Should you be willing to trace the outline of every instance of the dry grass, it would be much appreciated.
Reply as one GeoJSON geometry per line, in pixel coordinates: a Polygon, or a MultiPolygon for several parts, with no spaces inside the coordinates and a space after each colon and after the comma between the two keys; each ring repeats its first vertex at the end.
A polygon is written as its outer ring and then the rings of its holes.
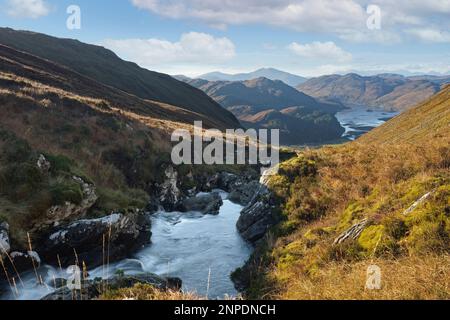
{"type": "Polygon", "coordinates": [[[450,259],[449,255],[439,256],[428,255],[421,257],[408,257],[395,260],[378,259],[354,263],[332,263],[322,268],[313,276],[299,274],[282,284],[284,288],[283,292],[275,297],[279,299],[300,300],[399,300],[420,299],[424,300],[445,299],[450,299],[450,259]],[[370,264],[380,266],[382,273],[382,288],[378,290],[366,290],[367,270],[370,264]]]}
{"type": "Polygon", "coordinates": [[[248,293],[249,298],[314,299],[449,299],[450,209],[450,140],[449,129],[450,111],[448,88],[420,108],[409,111],[410,118],[402,116],[393,120],[367,137],[347,145],[310,150],[302,150],[297,157],[282,164],[280,174],[271,179],[271,188],[279,198],[282,213],[286,220],[274,229],[276,240],[266,241],[264,255],[256,257],[262,259],[264,268],[257,274],[250,275],[251,283],[248,293]],[[384,289],[376,292],[364,290],[367,266],[373,263],[380,266],[384,275],[384,289]],[[355,240],[339,245],[333,245],[335,240],[342,232],[366,218],[369,222],[364,232],[355,240]],[[425,194],[435,192],[406,217],[403,213],[425,194]],[[403,137],[405,141],[396,138],[403,137]]]}
{"type": "Polygon", "coordinates": [[[140,284],[136,284],[133,288],[129,288],[113,291],[107,292],[100,297],[99,300],[147,300],[145,301],[154,300],[196,300],[206,300],[193,293],[184,293],[180,291],[174,291],[170,290],[166,291],[157,289],[150,285],[140,284]]]}

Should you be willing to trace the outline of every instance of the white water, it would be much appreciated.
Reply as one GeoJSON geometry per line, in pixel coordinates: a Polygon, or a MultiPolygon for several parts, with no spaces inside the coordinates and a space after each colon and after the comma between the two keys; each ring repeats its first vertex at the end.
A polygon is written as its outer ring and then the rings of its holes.
{"type": "MultiPolygon", "coordinates": [[[[208,296],[212,299],[238,295],[230,278],[230,273],[244,264],[251,254],[252,248],[240,236],[236,228],[236,223],[243,207],[226,200],[227,194],[221,192],[224,203],[220,210],[220,214],[216,216],[197,213],[159,212],[152,217],[152,244],[146,247],[135,255],[134,259],[127,259],[117,263],[111,264],[108,271],[102,267],[88,271],[91,278],[113,276],[117,270],[123,270],[127,275],[145,272],[150,272],[165,276],[178,277],[183,280],[183,290],[206,296],[207,292],[209,273],[209,287],[208,296]]],[[[25,288],[18,284],[19,299],[28,300],[37,300],[50,293],[53,289],[43,286],[38,286],[34,272],[29,272],[21,276],[25,283],[25,288]]],[[[55,278],[67,278],[67,275],[63,274],[53,267],[45,266],[38,270],[44,281],[50,283],[55,278]]],[[[14,295],[8,294],[1,299],[15,299],[14,295]]]]}

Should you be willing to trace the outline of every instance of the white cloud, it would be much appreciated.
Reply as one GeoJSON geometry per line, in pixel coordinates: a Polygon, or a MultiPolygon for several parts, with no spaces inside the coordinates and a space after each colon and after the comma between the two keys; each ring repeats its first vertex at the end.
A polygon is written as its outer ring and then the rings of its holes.
{"type": "Polygon", "coordinates": [[[179,41],[174,42],[158,39],[142,39],[106,40],[101,44],[112,50],[122,57],[149,68],[163,65],[174,64],[218,64],[223,63],[235,57],[235,46],[232,41],[227,38],[216,38],[211,35],[203,33],[191,32],[182,35],[179,41]]]}
{"type": "Polygon", "coordinates": [[[402,37],[398,33],[385,30],[381,29],[382,30],[363,30],[365,31],[354,30],[342,33],[339,37],[341,39],[349,42],[360,43],[369,43],[390,44],[394,44],[402,42],[402,37]]]}
{"type": "Polygon", "coordinates": [[[42,0],[7,0],[7,14],[13,17],[24,18],[31,18],[35,19],[44,16],[48,15],[50,11],[50,8],[46,1],[42,0]]]}
{"type": "Polygon", "coordinates": [[[364,27],[366,19],[365,10],[352,0],[251,0],[229,1],[205,0],[132,0],[133,4],[138,7],[169,18],[178,19],[194,19],[203,21],[212,26],[251,24],[261,23],[284,27],[300,31],[323,31],[332,30],[336,31],[356,27],[364,27]]]}
{"type": "Polygon", "coordinates": [[[291,43],[288,47],[291,51],[300,56],[316,60],[333,60],[339,62],[347,62],[352,60],[352,55],[336,45],[334,42],[328,41],[330,42],[315,42],[307,44],[300,44],[295,42],[291,43]]]}
{"type": "Polygon", "coordinates": [[[441,30],[447,30],[450,11],[450,0],[323,0],[241,0],[237,1],[199,0],[130,0],[137,7],[168,18],[177,19],[192,19],[204,22],[212,26],[224,29],[227,25],[262,24],[276,26],[291,29],[302,32],[318,32],[336,34],[345,40],[361,42],[398,43],[404,35],[404,27],[425,27],[433,23],[441,30]],[[382,32],[370,32],[365,25],[368,18],[366,10],[367,4],[374,4],[380,7],[382,14],[382,32]]]}
{"type": "Polygon", "coordinates": [[[431,28],[427,28],[425,29],[412,29],[407,31],[407,32],[423,41],[429,42],[444,43],[450,43],[450,32],[446,32],[431,28]]]}

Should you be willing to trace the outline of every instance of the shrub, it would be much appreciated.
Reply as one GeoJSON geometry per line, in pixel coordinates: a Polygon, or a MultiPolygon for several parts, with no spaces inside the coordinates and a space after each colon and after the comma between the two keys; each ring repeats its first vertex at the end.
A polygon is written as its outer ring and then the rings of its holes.
{"type": "Polygon", "coordinates": [[[80,184],[73,180],[71,181],[62,181],[50,186],[49,190],[52,197],[52,205],[62,205],[67,202],[72,203],[78,205],[82,202],[83,198],[83,193],[80,184]]]}

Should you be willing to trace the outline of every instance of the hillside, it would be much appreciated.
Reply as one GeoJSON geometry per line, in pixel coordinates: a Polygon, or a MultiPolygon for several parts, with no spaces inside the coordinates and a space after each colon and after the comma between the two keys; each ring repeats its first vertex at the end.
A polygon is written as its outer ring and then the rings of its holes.
{"type": "Polygon", "coordinates": [[[175,127],[190,129],[194,120],[203,120],[207,126],[220,127],[221,123],[217,123],[204,116],[173,106],[141,99],[117,89],[102,84],[60,65],[8,47],[0,45],[0,222],[7,221],[10,226],[11,245],[17,250],[26,249],[26,232],[30,232],[35,244],[39,244],[40,237],[45,235],[51,225],[83,218],[101,217],[114,212],[128,213],[146,207],[151,196],[157,197],[159,192],[157,187],[166,177],[163,169],[170,163],[170,136],[175,127]],[[86,198],[86,184],[95,192],[94,197],[86,198]],[[54,214],[51,208],[59,208],[54,214]]]}
{"type": "Polygon", "coordinates": [[[280,110],[276,110],[272,109],[253,113],[242,114],[239,118],[245,127],[262,129],[280,129],[280,141],[282,145],[295,145],[327,142],[338,139],[345,131],[331,114],[316,111],[312,111],[306,108],[298,107],[292,107],[280,110]]]}
{"type": "Polygon", "coordinates": [[[402,111],[423,101],[435,94],[441,89],[441,84],[429,80],[423,79],[414,80],[398,75],[385,74],[376,76],[365,77],[355,74],[349,74],[344,76],[334,75],[320,77],[312,79],[296,87],[298,90],[316,98],[324,98],[338,101],[349,107],[358,107],[358,106],[391,110],[402,111]]]}
{"type": "Polygon", "coordinates": [[[189,81],[188,83],[200,89],[226,108],[243,105],[248,105],[261,110],[273,108],[277,110],[292,106],[302,106],[312,108],[318,110],[325,110],[334,111],[333,106],[322,103],[317,101],[313,98],[302,93],[280,81],[275,81],[265,78],[259,78],[246,81],[209,81],[198,79],[189,81]]]}
{"type": "Polygon", "coordinates": [[[24,51],[65,66],[83,75],[102,83],[124,91],[142,98],[172,105],[204,115],[221,123],[220,128],[234,128],[240,125],[232,114],[223,109],[216,103],[201,91],[171,77],[167,75],[154,72],[144,69],[133,63],[124,61],[118,57],[111,51],[101,47],[82,43],[76,40],[55,38],[47,35],[24,31],[17,31],[7,28],[0,28],[0,44],[6,45],[21,51],[24,51]]]}
{"type": "Polygon", "coordinates": [[[281,143],[285,145],[298,145],[306,143],[320,143],[339,139],[345,131],[340,125],[334,115],[336,111],[341,109],[343,105],[319,101],[302,93],[280,81],[273,81],[266,78],[258,78],[253,80],[243,81],[209,81],[201,79],[188,80],[188,83],[202,90],[215,100],[234,114],[241,122],[245,126],[249,128],[281,129],[281,143]]]}
{"type": "Polygon", "coordinates": [[[360,143],[375,143],[392,144],[406,142],[418,144],[433,140],[437,137],[440,138],[450,137],[450,85],[447,85],[444,89],[428,101],[401,114],[394,119],[382,126],[374,130],[361,138],[360,143]]]}
{"type": "Polygon", "coordinates": [[[263,77],[272,80],[277,80],[281,81],[290,86],[295,87],[299,85],[307,80],[306,78],[272,68],[263,68],[257,70],[253,72],[236,74],[227,74],[219,72],[214,72],[202,75],[197,78],[204,79],[210,81],[245,81],[263,77]]]}
{"type": "Polygon", "coordinates": [[[299,150],[297,156],[281,164],[279,173],[269,179],[268,185],[277,203],[282,220],[258,246],[256,252],[248,264],[233,275],[235,282],[241,287],[246,288],[247,297],[270,299],[450,299],[450,133],[450,86],[446,86],[440,93],[418,106],[393,119],[355,142],[336,147],[326,147],[314,150],[299,150]],[[373,264],[381,269],[381,290],[369,290],[365,288],[368,269],[373,264]]]}

